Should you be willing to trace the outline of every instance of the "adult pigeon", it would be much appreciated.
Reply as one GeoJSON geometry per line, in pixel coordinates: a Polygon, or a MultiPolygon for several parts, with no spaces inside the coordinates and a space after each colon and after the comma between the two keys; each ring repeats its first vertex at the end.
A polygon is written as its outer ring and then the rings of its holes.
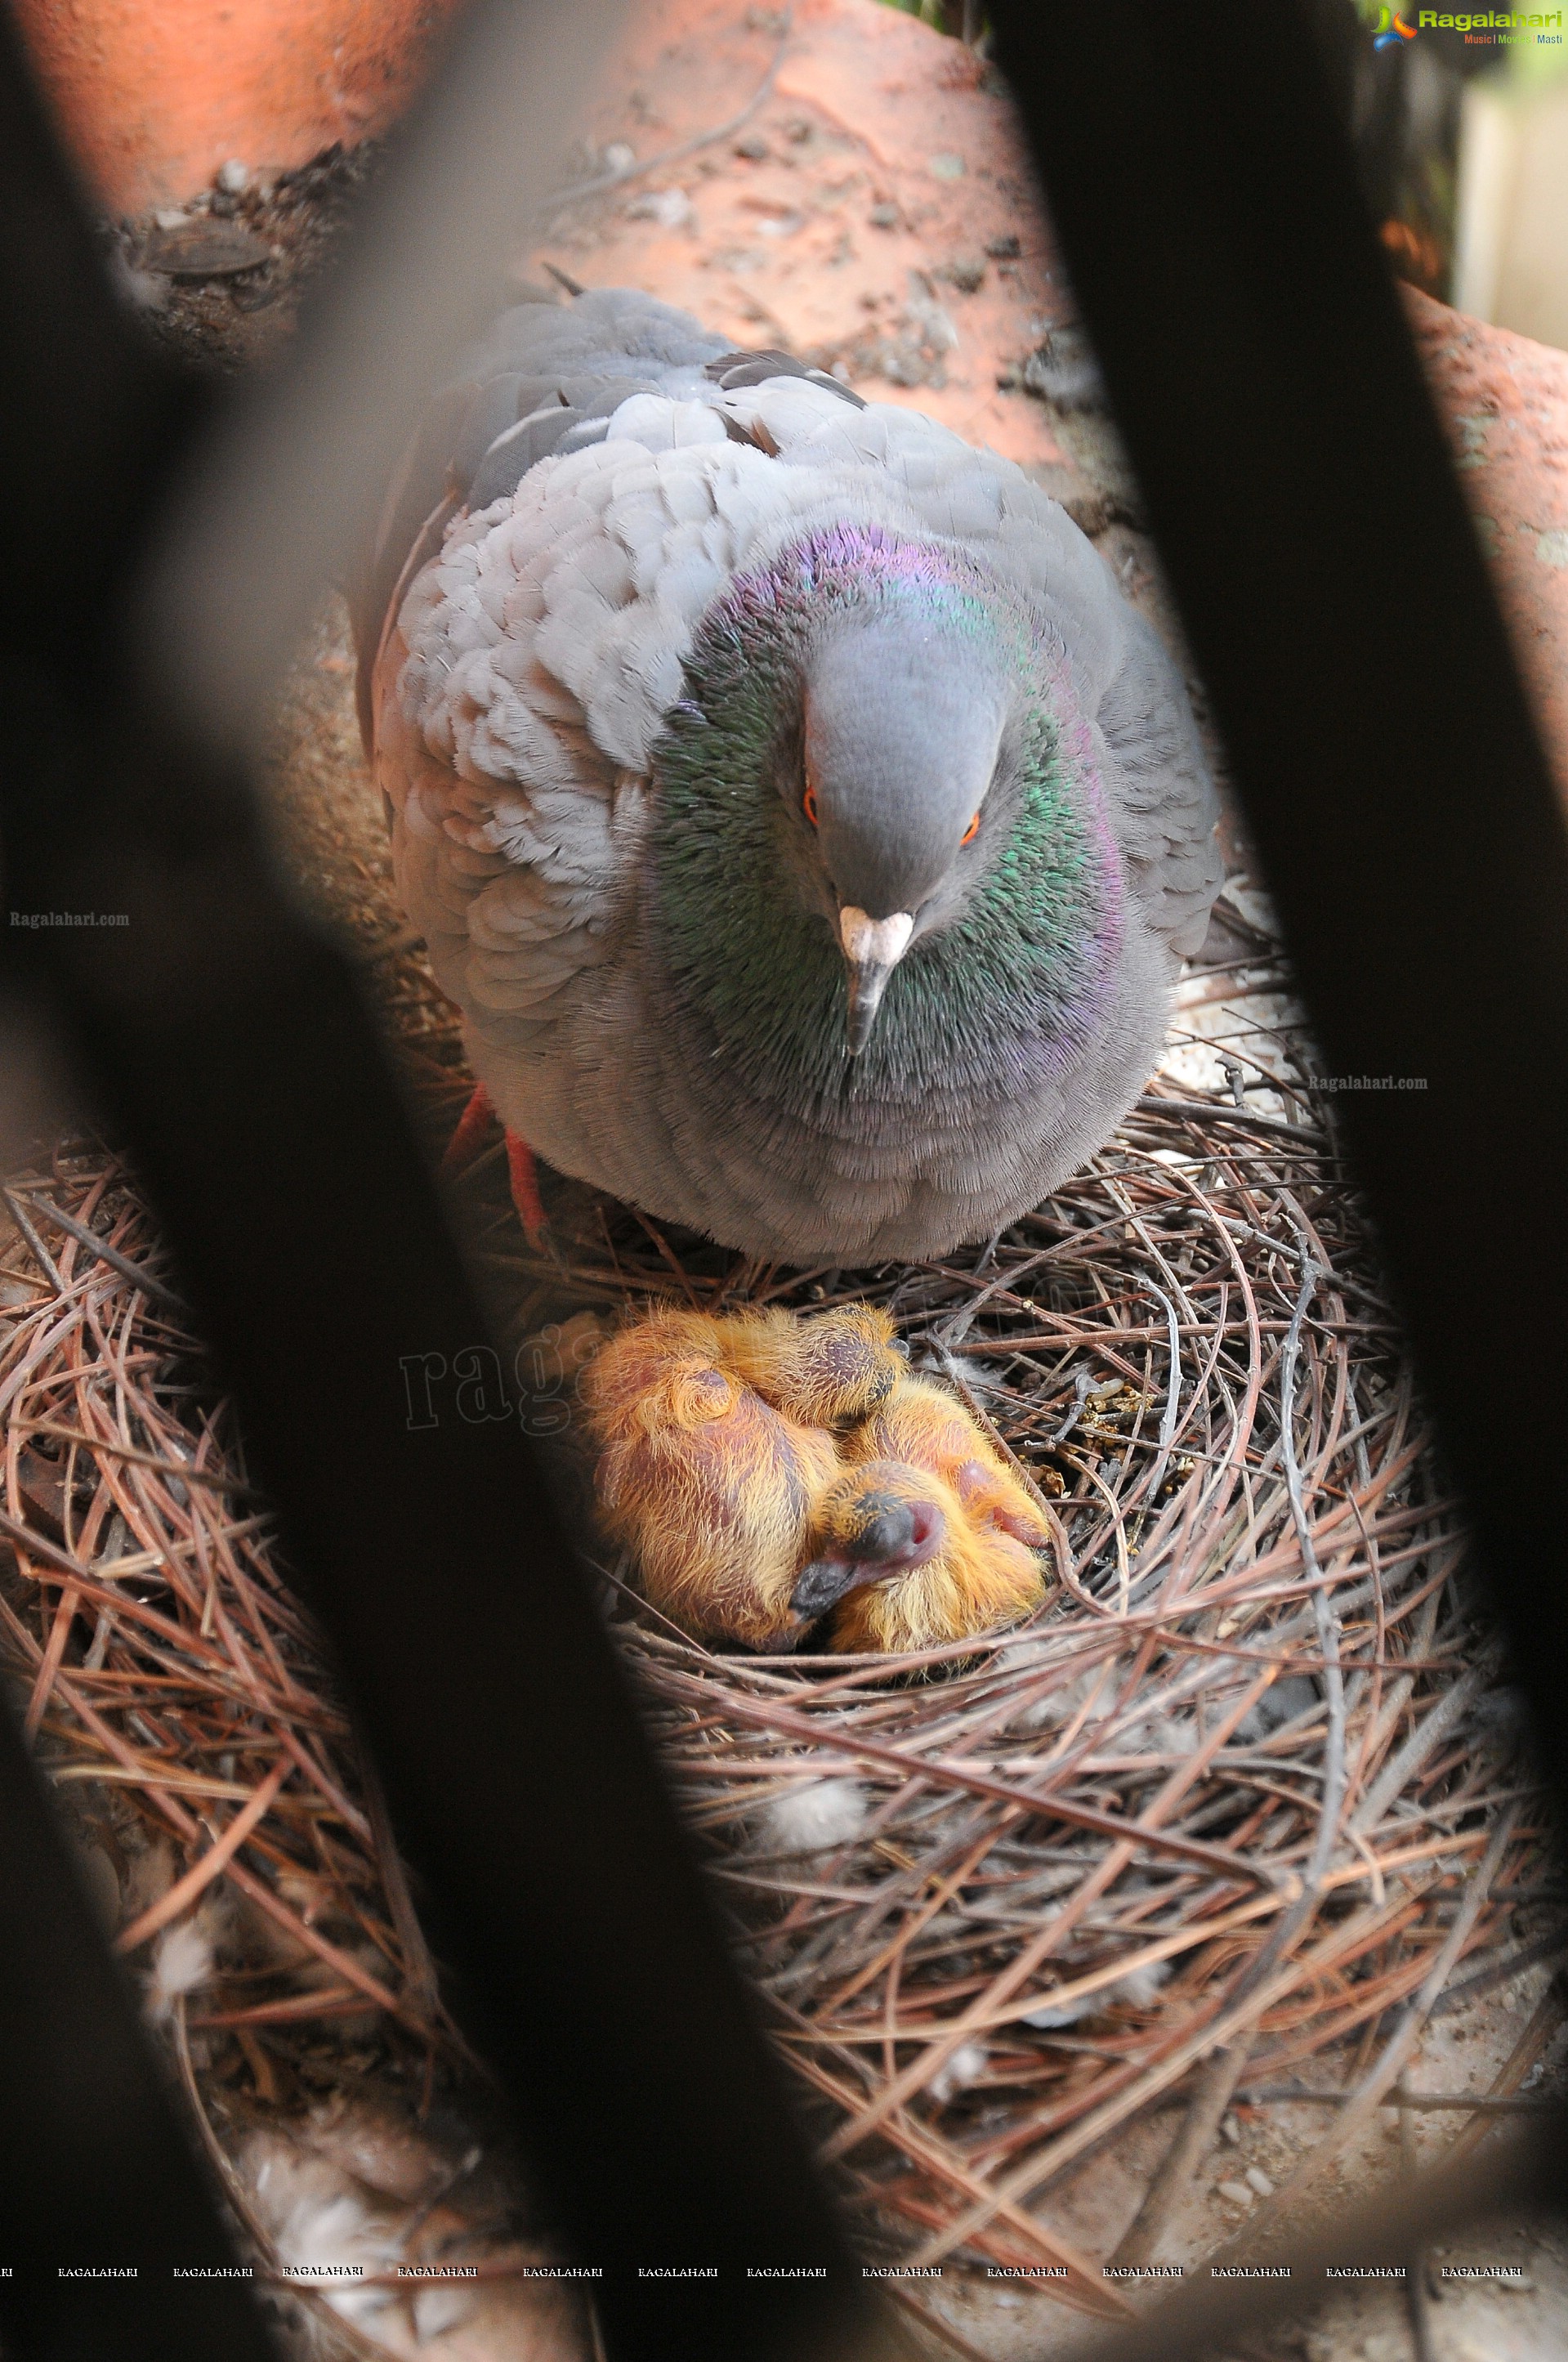
{"type": "Polygon", "coordinates": [[[391,813],[398,884],[444,989],[460,1005],[471,1065],[513,1143],[514,1194],[535,1214],[529,1155],[732,1247],[798,1265],[923,1258],[994,1232],[1036,1203],[1107,1139],[1156,1062],[1176,966],[1200,942],[1220,877],[1214,792],[1178,674],[1085,536],[1019,469],[909,409],[873,403],[781,352],[736,353],[687,315],[635,291],[607,290],[511,309],[429,414],[392,489],[358,601],[362,723],[391,813]]]}

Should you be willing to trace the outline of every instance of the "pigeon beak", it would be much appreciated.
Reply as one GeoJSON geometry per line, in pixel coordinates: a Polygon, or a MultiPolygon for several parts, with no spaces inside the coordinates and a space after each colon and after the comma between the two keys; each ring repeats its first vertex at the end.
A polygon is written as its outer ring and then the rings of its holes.
{"type": "Polygon", "coordinates": [[[858,1055],[867,1043],[890,974],[907,948],[913,933],[913,915],[902,911],[876,922],[856,906],[843,906],[839,915],[841,943],[848,966],[847,1047],[851,1055],[858,1055]]]}

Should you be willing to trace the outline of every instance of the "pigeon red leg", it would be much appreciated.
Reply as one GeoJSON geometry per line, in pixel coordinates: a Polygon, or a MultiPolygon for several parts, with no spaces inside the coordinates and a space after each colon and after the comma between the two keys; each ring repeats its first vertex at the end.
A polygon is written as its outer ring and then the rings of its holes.
{"type": "MultiPolygon", "coordinates": [[[[538,1186],[536,1162],[530,1145],[508,1127],[503,1128],[511,1195],[531,1248],[540,1252],[549,1242],[549,1226],[538,1186]]],[[[459,1174],[477,1158],[496,1119],[494,1108],[485,1085],[476,1086],[443,1156],[442,1171],[459,1174]]]]}
{"type": "Polygon", "coordinates": [[[494,1110],[487,1087],[481,1083],[475,1087],[443,1155],[442,1171],[458,1174],[473,1162],[484,1145],[485,1138],[494,1120],[494,1110]]]}
{"type": "Polygon", "coordinates": [[[512,1198],[531,1249],[539,1252],[549,1242],[549,1225],[539,1190],[536,1156],[528,1143],[508,1127],[504,1133],[512,1198]]]}

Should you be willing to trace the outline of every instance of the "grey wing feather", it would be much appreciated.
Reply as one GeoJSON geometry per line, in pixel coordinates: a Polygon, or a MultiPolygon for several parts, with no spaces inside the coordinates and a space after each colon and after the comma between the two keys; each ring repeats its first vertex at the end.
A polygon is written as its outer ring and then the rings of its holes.
{"type": "Polygon", "coordinates": [[[602,437],[613,409],[633,393],[691,394],[704,386],[707,366],[726,354],[724,340],[704,330],[693,316],[634,290],[592,291],[562,306],[547,302],[522,304],[501,315],[466,359],[462,377],[435,396],[390,488],[375,541],[348,588],[359,658],[358,709],[367,750],[370,741],[370,679],[392,603],[407,585],[409,558],[435,515],[483,507],[514,491],[523,475],[542,459],[602,437]]]}
{"type": "Polygon", "coordinates": [[[1220,813],[1218,795],[1177,668],[1151,624],[1127,609],[1123,659],[1105,690],[1097,717],[1112,758],[1121,840],[1152,922],[1179,957],[1191,957],[1201,946],[1224,870],[1215,829],[1220,813]]]}

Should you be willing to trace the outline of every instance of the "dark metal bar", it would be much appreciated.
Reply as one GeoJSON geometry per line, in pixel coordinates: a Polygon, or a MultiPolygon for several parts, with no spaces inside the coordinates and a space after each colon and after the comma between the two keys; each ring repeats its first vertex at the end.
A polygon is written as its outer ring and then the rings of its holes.
{"type": "MultiPolygon", "coordinates": [[[[1340,1131],[1372,1209],[1444,1446],[1475,1513],[1491,1584],[1560,1794],[1568,1755],[1555,1690],[1568,1637],[1555,1474],[1477,1370],[1530,1368],[1550,1425],[1567,1412],[1562,1358],[1540,1350],[1568,1329],[1568,1264],[1553,1247],[1530,1253],[1529,1224],[1551,1225],[1568,1164],[1568,855],[1561,809],[1387,269],[1363,206],[1304,10],[1226,0],[1196,14],[1153,0],[992,0],[999,50],[1028,128],[1055,225],[1198,668],[1204,677],[1328,1067],[1343,1075],[1395,1076],[1408,1087],[1336,1098],[1340,1131]]],[[[1259,2312],[1258,2283],[1191,2289],[1107,2350],[1120,2362],[1213,2353],[1259,2312]]],[[[1523,2182],[1488,2153],[1487,2202],[1519,2204],[1531,2177],[1562,2198],[1562,2124],[1540,2131],[1523,2182]]],[[[1414,2251],[1397,2199],[1365,2223],[1370,2262],[1414,2251]]],[[[1299,2229],[1273,2306],[1310,2269],[1312,2240],[1299,2229]]],[[[1480,2199],[1461,2164],[1449,2177],[1446,2202],[1458,2214],[1480,2199]]]]}
{"type": "MultiPolygon", "coordinates": [[[[0,685],[10,723],[0,799],[9,906],[127,913],[124,926],[28,931],[11,955],[59,1007],[84,1076],[129,1142],[275,1499],[293,1561],[326,1627],[380,1760],[402,1843],[426,1880],[436,1949],[454,1968],[453,2000],[513,2103],[537,2181],[580,2261],[604,2268],[601,2304],[612,2357],[830,2356],[867,2317],[860,2286],[587,1591],[519,1427],[447,1420],[411,1433],[400,1362],[411,1353],[455,1360],[487,1331],[348,966],[307,927],[270,872],[244,778],[137,701],[118,659],[118,604],[149,509],[191,406],[144,357],[99,278],[76,204],[7,27],[0,28],[0,193],[63,263],[47,283],[0,251],[0,391],[35,439],[0,444],[0,572],[26,628],[0,647],[0,685]],[[79,572],[49,554],[92,544],[100,502],[125,519],[112,549],[79,572]],[[827,2266],[827,2280],[748,2281],[747,2266],[827,2266]],[[639,2268],[718,2265],[717,2280],[639,2282],[639,2268]]],[[[57,1981],[93,1991],[94,1950],[78,1940],[57,1981]]],[[[121,2233],[113,2188],[91,2206],[100,2247],[121,2233]]],[[[4,2027],[12,2055],[39,2038],[23,2008],[4,2027]]],[[[51,2318],[40,2312],[18,2354],[46,2349],[51,2318]]],[[[20,1895],[47,1879],[39,1858],[20,1895]]]]}
{"type": "Polygon", "coordinates": [[[176,2279],[174,2270],[234,2265],[230,2239],[141,2033],[127,1981],[110,1959],[70,1865],[66,1849],[7,1714],[0,1714],[0,2334],[17,2362],[275,2362],[275,2350],[248,2282],[176,2279]],[[135,2279],[61,2277],[86,2267],[134,2268],[135,2279]]]}
{"type": "MultiPolygon", "coordinates": [[[[1416,2093],[1398,2091],[1386,2093],[1378,2103],[1383,2108],[1418,2112],[1453,2112],[1475,2114],[1548,2114],[1562,2119],[1562,2104],[1559,2097],[1544,2095],[1507,2095],[1504,2096],[1416,2093]]],[[[1347,2091],[1320,2091],[1303,2086],[1288,2085],[1244,2091],[1245,2104],[1281,2103],[1342,2107],[1354,2094],[1347,2091]]]]}
{"type": "Polygon", "coordinates": [[[1568,1149],[1568,836],[1454,473],[1298,7],[1222,0],[1197,14],[1154,0],[996,0],[999,55],[1018,95],[1075,286],[1281,913],[1316,1034],[1334,1072],[1408,1078],[1417,1086],[1336,1098],[1341,1131],[1372,1209],[1444,1447],[1475,1511],[1492,1589],[1559,1784],[1568,1760],[1554,1681],[1568,1647],[1557,1473],[1479,1369],[1529,1369],[1547,1430],[1568,1415],[1568,1362],[1542,1342],[1568,1335],[1568,1263],[1553,1242],[1568,1149]]]}

